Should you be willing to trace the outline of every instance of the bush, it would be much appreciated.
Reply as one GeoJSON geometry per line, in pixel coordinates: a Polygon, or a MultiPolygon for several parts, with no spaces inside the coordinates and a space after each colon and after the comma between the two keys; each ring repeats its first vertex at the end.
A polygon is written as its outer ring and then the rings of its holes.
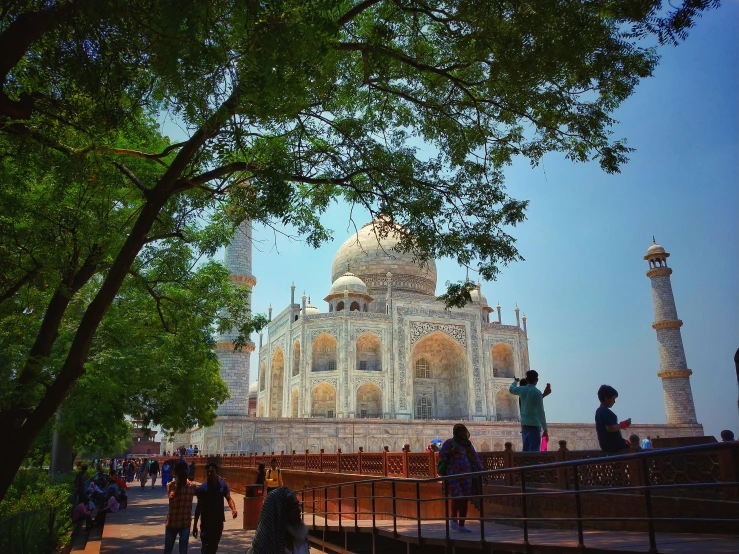
{"type": "Polygon", "coordinates": [[[72,477],[50,477],[45,470],[26,468],[19,471],[5,497],[0,503],[0,551],[4,554],[47,554],[66,543],[71,525],[71,506],[73,492],[72,477]]]}

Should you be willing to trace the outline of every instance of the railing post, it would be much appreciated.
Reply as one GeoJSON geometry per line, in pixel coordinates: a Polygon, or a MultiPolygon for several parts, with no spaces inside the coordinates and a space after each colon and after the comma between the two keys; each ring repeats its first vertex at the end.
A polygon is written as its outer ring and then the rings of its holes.
{"type": "Polygon", "coordinates": [[[281,450],[280,455],[279,467],[282,468],[284,468],[284,450],[281,450]]]}
{"type": "Polygon", "coordinates": [[[392,502],[393,522],[393,534],[394,538],[398,538],[397,527],[397,519],[396,496],[396,482],[394,479],[391,483],[392,502]]]}
{"type": "MultiPolygon", "coordinates": [[[[735,482],[739,481],[739,442],[726,443],[726,448],[719,451],[718,456],[720,474],[722,482],[735,482]]],[[[736,495],[737,491],[736,487],[727,487],[730,494],[736,495]]]]}
{"type": "Polygon", "coordinates": [[[361,476],[362,472],[363,474],[362,467],[363,447],[359,447],[358,452],[358,462],[357,466],[358,472],[361,476]]]}
{"type": "Polygon", "coordinates": [[[520,471],[520,485],[522,496],[521,495],[522,516],[523,522],[524,540],[524,544],[526,547],[527,553],[528,551],[529,542],[528,537],[528,523],[527,500],[526,495],[525,474],[525,470],[523,467],[520,471]]]}
{"type": "MultiPolygon", "coordinates": [[[[513,468],[513,457],[512,442],[505,442],[505,447],[503,459],[504,463],[504,468],[513,468]]],[[[515,480],[514,477],[514,472],[510,472],[506,474],[507,485],[512,486],[515,480]]]]}
{"type": "Polygon", "coordinates": [[[404,478],[408,478],[409,474],[408,463],[409,454],[410,450],[410,444],[405,444],[403,448],[403,467],[402,469],[404,478]]]}
{"type": "MultiPolygon", "coordinates": [[[[645,508],[648,527],[649,540],[650,544],[649,553],[653,554],[657,553],[656,539],[654,526],[651,496],[651,490],[645,487],[644,492],[645,508]]],[[[650,483],[648,475],[647,458],[643,456],[638,459],[642,486],[647,487],[651,484],[650,483]]]]}
{"type": "Polygon", "coordinates": [[[342,450],[341,448],[337,448],[337,472],[340,473],[341,473],[341,460],[342,450]]]}
{"type": "MultiPolygon", "coordinates": [[[[558,481],[560,489],[568,489],[568,481],[567,476],[568,472],[567,468],[561,468],[557,470],[558,481]]],[[[565,462],[567,457],[567,443],[564,439],[559,441],[559,449],[556,454],[556,458],[557,462],[565,462]]]]}
{"type": "Polygon", "coordinates": [[[387,455],[389,450],[389,446],[384,446],[383,453],[383,476],[386,477],[388,476],[388,470],[387,455]]]}
{"type": "Polygon", "coordinates": [[[321,448],[319,454],[319,471],[322,472],[323,472],[323,460],[324,450],[325,449],[321,448]]]}
{"type": "Polygon", "coordinates": [[[584,549],[583,526],[582,518],[581,497],[579,490],[579,482],[578,467],[574,465],[572,466],[573,474],[573,481],[575,493],[575,502],[577,522],[578,540],[578,548],[584,549]]]}
{"type": "Polygon", "coordinates": [[[309,449],[306,449],[305,452],[304,465],[304,469],[307,473],[308,469],[308,461],[309,449]]]}

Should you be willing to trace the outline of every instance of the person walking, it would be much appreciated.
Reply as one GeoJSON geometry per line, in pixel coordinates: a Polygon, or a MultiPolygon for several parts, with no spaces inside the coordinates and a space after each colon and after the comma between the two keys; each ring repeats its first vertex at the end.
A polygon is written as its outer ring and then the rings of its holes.
{"type": "MultiPolygon", "coordinates": [[[[453,426],[453,437],[444,442],[439,453],[439,460],[445,470],[440,473],[448,476],[461,475],[472,472],[483,471],[483,466],[470,440],[470,434],[466,426],[460,423],[453,426]]],[[[450,505],[450,513],[451,517],[450,528],[455,531],[464,532],[472,532],[469,528],[465,527],[465,520],[468,508],[468,497],[481,492],[479,479],[466,478],[462,477],[446,480],[446,493],[451,496],[450,505]]],[[[473,504],[479,505],[479,499],[473,499],[473,504]]]]}
{"type": "Polygon", "coordinates": [[[301,518],[301,506],[295,494],[288,487],[280,487],[273,491],[264,502],[252,544],[247,550],[245,554],[271,554],[276,553],[309,554],[310,550],[307,538],[308,530],[301,518]]]}
{"type": "Polygon", "coordinates": [[[597,394],[600,401],[600,407],[596,410],[595,417],[596,430],[598,441],[602,451],[611,454],[620,452],[629,448],[629,444],[625,441],[621,435],[621,429],[627,429],[631,424],[630,418],[619,423],[615,413],[610,409],[615,404],[618,393],[615,388],[608,385],[602,385],[599,389],[597,394]]]}
{"type": "Polygon", "coordinates": [[[180,460],[175,467],[175,481],[168,483],[168,495],[169,501],[167,517],[165,524],[165,554],[171,554],[174,547],[175,539],[179,537],[178,546],[179,554],[186,554],[188,549],[192,511],[192,503],[197,487],[188,478],[188,466],[186,462],[180,460]]]}
{"type": "Polygon", "coordinates": [[[278,488],[283,486],[283,483],[281,473],[281,469],[277,467],[277,458],[272,458],[270,463],[270,467],[267,471],[265,476],[266,492],[268,494],[272,491],[278,488]]]}
{"type": "Polygon", "coordinates": [[[153,489],[156,483],[157,477],[160,471],[159,461],[153,458],[149,467],[149,474],[152,480],[151,488],[153,489]]]}
{"type": "Polygon", "coordinates": [[[207,481],[196,488],[197,502],[192,531],[193,537],[197,538],[199,531],[202,544],[201,554],[214,554],[217,550],[222,535],[225,518],[223,503],[225,498],[231,511],[234,520],[238,515],[234,502],[230,495],[230,491],[226,482],[218,477],[218,466],[213,462],[209,462],[206,467],[207,481]],[[198,531],[198,520],[201,520],[201,525],[198,531]]]}
{"type": "Polygon", "coordinates": [[[519,379],[515,378],[509,389],[510,393],[520,397],[521,401],[521,419],[523,439],[523,451],[532,452],[540,452],[542,435],[548,439],[548,430],[543,403],[543,393],[536,387],[539,377],[535,370],[529,370],[526,374],[527,385],[519,387],[519,379]]]}
{"type": "Polygon", "coordinates": [[[171,465],[170,467],[169,461],[165,461],[165,462],[162,468],[162,477],[161,475],[162,483],[162,488],[167,488],[167,484],[169,483],[170,479],[171,465]]]}

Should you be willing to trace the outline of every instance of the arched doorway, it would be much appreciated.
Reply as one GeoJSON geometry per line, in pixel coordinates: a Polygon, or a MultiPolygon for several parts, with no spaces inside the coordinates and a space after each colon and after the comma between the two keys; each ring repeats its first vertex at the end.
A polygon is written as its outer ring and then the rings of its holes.
{"type": "Polygon", "coordinates": [[[331,335],[327,333],[322,333],[312,343],[312,372],[333,371],[337,369],[336,365],[337,343],[335,338],[331,335]]]}
{"type": "MultiPolygon", "coordinates": [[[[467,358],[461,346],[447,335],[441,332],[435,332],[421,339],[413,349],[411,360],[413,371],[414,406],[417,408],[424,398],[423,418],[454,419],[469,417],[467,374],[467,358]],[[427,416],[429,408],[427,400],[431,402],[431,414],[427,416]]],[[[414,410],[418,418],[418,409],[414,410]]]]}
{"type": "Polygon", "coordinates": [[[356,399],[356,416],[363,418],[367,417],[376,418],[382,417],[382,391],[376,384],[368,382],[357,388],[356,399]]]}
{"type": "Polygon", "coordinates": [[[518,421],[518,413],[516,397],[508,392],[507,390],[499,390],[495,397],[496,413],[496,419],[499,421],[518,421]]]}
{"type": "Polygon", "coordinates": [[[311,395],[311,413],[312,417],[326,417],[333,418],[336,414],[336,391],[330,384],[323,382],[314,388],[311,395]]]}
{"type": "Polygon", "coordinates": [[[295,341],[293,348],[292,367],[292,376],[296,376],[299,375],[300,369],[300,361],[301,350],[299,341],[295,341]]]}
{"type": "Polygon", "coordinates": [[[513,351],[507,344],[499,343],[492,348],[493,370],[493,376],[496,377],[512,378],[515,376],[514,367],[514,358],[513,351]]]}
{"type": "Polygon", "coordinates": [[[298,418],[299,402],[299,392],[297,388],[293,388],[291,395],[291,414],[293,418],[298,418]]]}
{"type": "Polygon", "coordinates": [[[273,357],[271,367],[270,394],[269,402],[270,410],[270,417],[276,418],[282,416],[283,387],[284,381],[284,356],[281,349],[277,348],[273,357]]]}
{"type": "Polygon", "coordinates": [[[356,346],[357,370],[378,371],[382,371],[382,357],[380,340],[377,336],[371,333],[366,333],[357,338],[356,346]]]}

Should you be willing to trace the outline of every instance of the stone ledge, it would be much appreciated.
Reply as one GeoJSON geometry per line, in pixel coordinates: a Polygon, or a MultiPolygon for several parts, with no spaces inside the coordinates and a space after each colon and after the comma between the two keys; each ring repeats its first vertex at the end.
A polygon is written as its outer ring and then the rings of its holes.
{"type": "Polygon", "coordinates": [[[234,283],[241,283],[246,284],[253,288],[255,287],[257,282],[256,277],[249,275],[242,275],[230,274],[229,277],[230,281],[234,283]]]}
{"type": "Polygon", "coordinates": [[[647,277],[651,278],[657,276],[668,276],[672,274],[672,269],[668,267],[659,267],[651,269],[646,273],[647,277]]]}
{"type": "MultiPolygon", "coordinates": [[[[217,349],[229,350],[234,351],[234,344],[231,342],[219,342],[215,345],[217,349]]],[[[254,343],[249,342],[244,344],[240,352],[252,352],[256,349],[254,343]]]]}

